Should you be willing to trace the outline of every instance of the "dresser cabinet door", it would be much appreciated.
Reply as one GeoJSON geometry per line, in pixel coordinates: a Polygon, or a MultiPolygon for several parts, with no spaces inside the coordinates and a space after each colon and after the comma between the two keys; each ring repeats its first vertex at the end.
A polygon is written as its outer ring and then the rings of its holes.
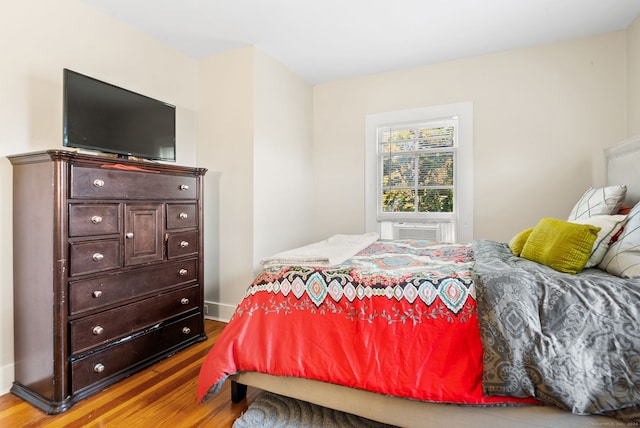
{"type": "Polygon", "coordinates": [[[124,262],[125,266],[135,265],[163,260],[163,248],[164,250],[162,229],[163,225],[162,204],[127,204],[125,207],[125,235],[124,244],[125,260],[124,262]]]}

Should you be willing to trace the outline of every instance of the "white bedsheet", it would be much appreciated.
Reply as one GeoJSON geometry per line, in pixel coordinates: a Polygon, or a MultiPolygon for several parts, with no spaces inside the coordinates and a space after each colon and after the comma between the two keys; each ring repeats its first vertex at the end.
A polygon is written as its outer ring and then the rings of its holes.
{"type": "Polygon", "coordinates": [[[321,267],[338,265],[365,248],[375,242],[379,239],[379,234],[374,232],[355,235],[348,235],[340,234],[334,235],[326,240],[282,252],[265,258],[260,261],[264,268],[270,268],[282,266],[316,266],[321,267]]]}

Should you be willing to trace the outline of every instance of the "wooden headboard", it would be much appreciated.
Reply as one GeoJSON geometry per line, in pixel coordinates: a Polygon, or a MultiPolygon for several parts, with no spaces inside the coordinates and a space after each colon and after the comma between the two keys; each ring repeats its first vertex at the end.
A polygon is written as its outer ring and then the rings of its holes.
{"type": "Polygon", "coordinates": [[[627,196],[624,205],[633,206],[640,201],[640,135],[628,139],[614,146],[605,149],[604,151],[606,166],[607,181],[608,185],[626,184],[627,188],[627,196]]]}

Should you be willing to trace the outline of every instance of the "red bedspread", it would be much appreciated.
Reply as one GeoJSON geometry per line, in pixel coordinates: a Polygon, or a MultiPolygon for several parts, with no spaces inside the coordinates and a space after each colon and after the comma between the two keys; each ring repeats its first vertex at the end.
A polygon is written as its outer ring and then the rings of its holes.
{"type": "Polygon", "coordinates": [[[428,401],[482,405],[505,403],[538,403],[534,400],[505,397],[486,397],[482,395],[482,350],[476,313],[475,291],[470,270],[473,264],[472,249],[466,245],[437,244],[427,241],[378,241],[340,266],[322,269],[291,267],[261,273],[249,288],[232,319],[205,359],[199,377],[198,400],[217,394],[228,375],[243,371],[254,371],[282,376],[309,378],[385,394],[428,401]]]}

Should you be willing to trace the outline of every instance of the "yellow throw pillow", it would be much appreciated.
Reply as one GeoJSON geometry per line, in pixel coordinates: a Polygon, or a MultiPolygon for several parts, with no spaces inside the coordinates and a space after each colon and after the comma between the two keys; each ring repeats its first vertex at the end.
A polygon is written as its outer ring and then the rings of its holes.
{"type": "Polygon", "coordinates": [[[521,257],[550,267],[558,271],[573,274],[578,273],[583,269],[589,258],[595,241],[601,228],[587,224],[583,225],[550,218],[543,218],[533,229],[522,250],[521,257]]]}
{"type": "Polygon", "coordinates": [[[512,238],[508,245],[514,255],[519,257],[525,244],[534,228],[530,228],[522,231],[512,238]]]}

